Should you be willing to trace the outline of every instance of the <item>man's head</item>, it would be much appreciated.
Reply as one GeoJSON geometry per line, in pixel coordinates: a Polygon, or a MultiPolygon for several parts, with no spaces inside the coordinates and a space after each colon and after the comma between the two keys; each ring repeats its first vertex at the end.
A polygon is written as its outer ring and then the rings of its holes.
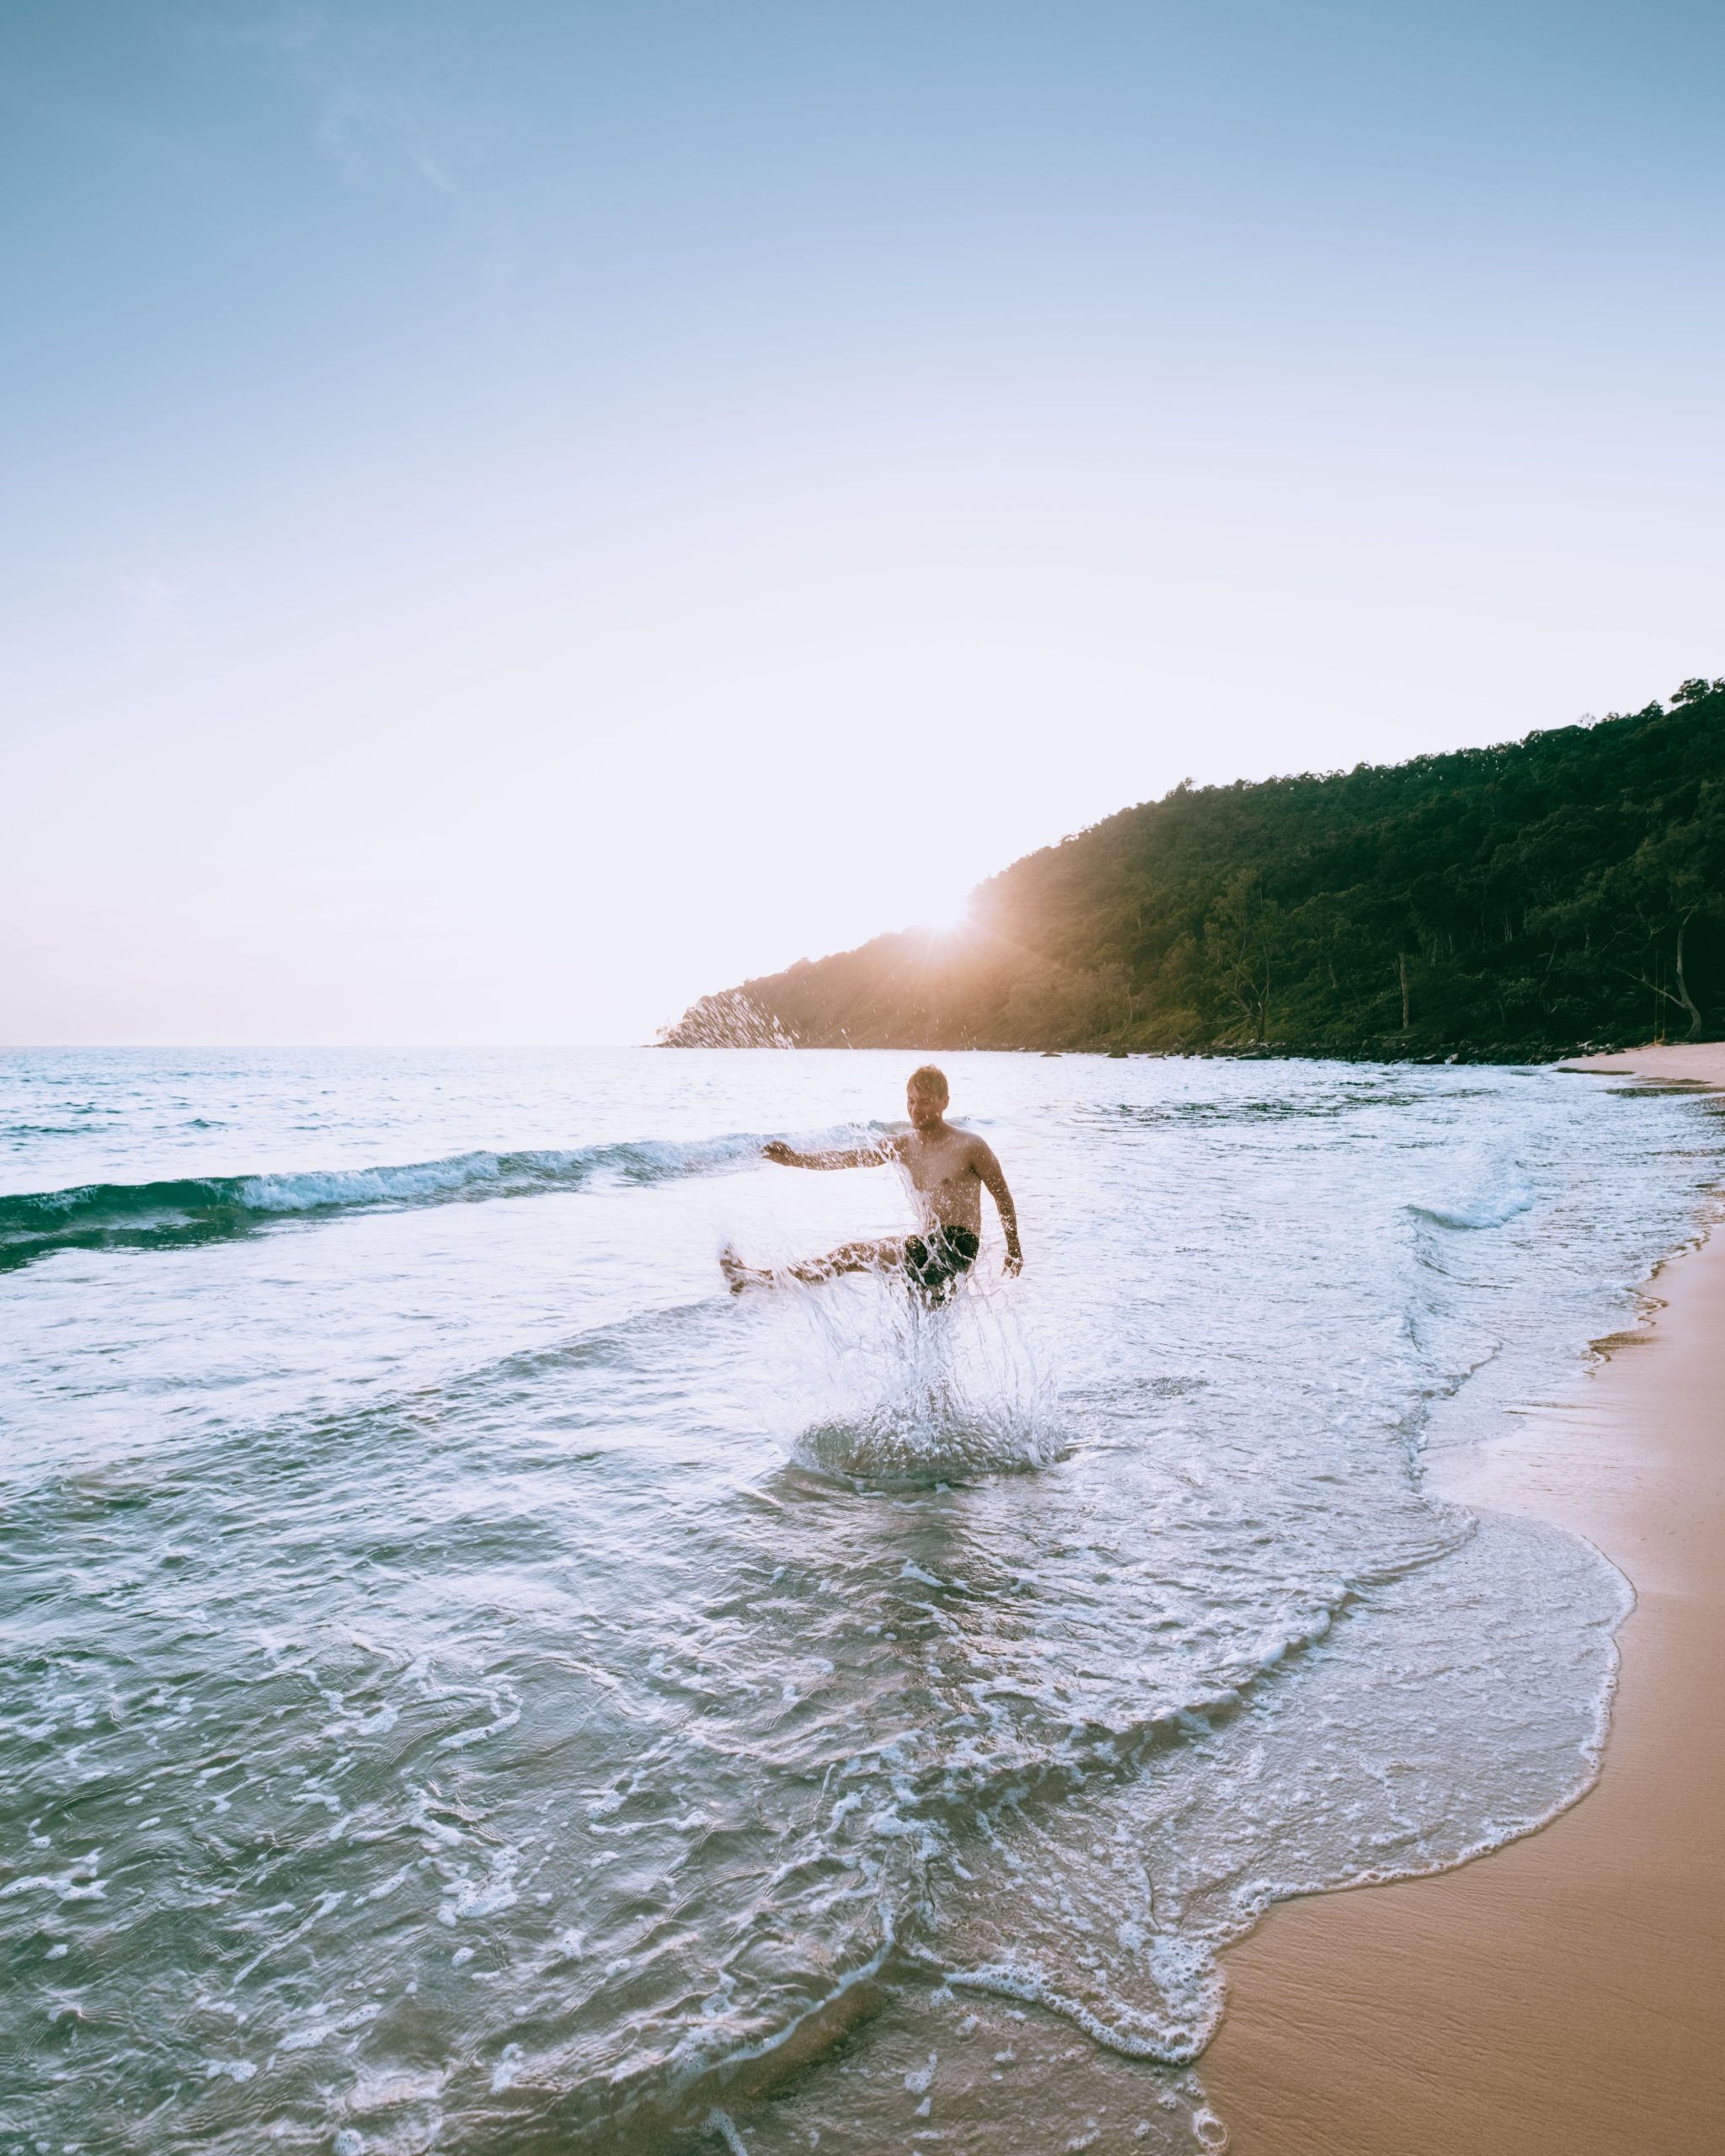
{"type": "Polygon", "coordinates": [[[907,1109],[911,1123],[918,1129],[931,1129],[939,1124],[944,1118],[949,1098],[948,1083],[943,1073],[933,1065],[924,1065],[912,1073],[906,1085],[907,1109]]]}

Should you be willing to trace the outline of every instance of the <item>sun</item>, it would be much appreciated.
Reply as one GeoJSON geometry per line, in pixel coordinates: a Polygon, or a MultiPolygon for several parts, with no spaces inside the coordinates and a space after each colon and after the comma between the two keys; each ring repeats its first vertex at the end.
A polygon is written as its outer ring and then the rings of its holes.
{"type": "Polygon", "coordinates": [[[969,932],[975,926],[968,894],[948,905],[926,913],[916,925],[922,933],[933,939],[944,941],[959,937],[969,932]]]}

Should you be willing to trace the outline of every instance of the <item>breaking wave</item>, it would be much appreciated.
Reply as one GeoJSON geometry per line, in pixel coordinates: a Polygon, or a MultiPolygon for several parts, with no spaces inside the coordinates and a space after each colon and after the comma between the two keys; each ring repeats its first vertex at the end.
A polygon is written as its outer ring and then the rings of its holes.
{"type": "MultiPolygon", "coordinates": [[[[48,1192],[0,1195],[0,1271],[63,1249],[168,1247],[246,1235],[277,1223],[575,1190],[590,1184],[652,1183],[735,1169],[758,1158],[763,1134],[743,1132],[692,1141],[642,1139],[568,1150],[477,1150],[428,1161],[352,1169],[93,1184],[48,1192]]],[[[810,1146],[856,1141],[857,1126],[804,1138],[810,1146]]]]}
{"type": "Polygon", "coordinates": [[[1498,1228],[1530,1209],[1535,1202],[1533,1192],[1525,1182],[1519,1182],[1502,1192],[1481,1198],[1471,1203],[1445,1205],[1411,1203],[1407,1209],[1415,1218],[1444,1228],[1461,1230],[1477,1230],[1498,1228]]]}

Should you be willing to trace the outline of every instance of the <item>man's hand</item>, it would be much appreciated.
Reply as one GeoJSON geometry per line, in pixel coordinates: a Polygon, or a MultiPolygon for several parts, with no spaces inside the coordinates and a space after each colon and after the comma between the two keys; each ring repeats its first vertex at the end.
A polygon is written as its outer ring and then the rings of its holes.
{"type": "Polygon", "coordinates": [[[795,1149],[785,1141],[775,1140],[764,1145],[762,1150],[765,1158],[781,1165],[794,1166],[798,1162],[795,1149]]]}
{"type": "Polygon", "coordinates": [[[1023,1262],[1022,1250],[1014,1243],[1007,1251],[1003,1264],[1003,1273],[1010,1277],[1016,1277],[1021,1273],[1023,1262]]]}

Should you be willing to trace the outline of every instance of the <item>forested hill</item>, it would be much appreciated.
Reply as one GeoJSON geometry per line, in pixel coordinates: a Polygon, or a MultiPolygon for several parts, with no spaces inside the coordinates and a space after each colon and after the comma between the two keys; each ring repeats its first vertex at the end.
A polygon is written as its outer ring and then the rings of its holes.
{"type": "Polygon", "coordinates": [[[974,895],[971,926],[953,936],[904,932],[702,999],[662,1037],[672,1046],[781,1039],[804,1045],[1259,1051],[1532,1058],[1651,1037],[1711,1038],[1725,1030],[1725,680],[1695,680],[1664,706],[1391,766],[1175,791],[1014,863],[974,895]]]}

